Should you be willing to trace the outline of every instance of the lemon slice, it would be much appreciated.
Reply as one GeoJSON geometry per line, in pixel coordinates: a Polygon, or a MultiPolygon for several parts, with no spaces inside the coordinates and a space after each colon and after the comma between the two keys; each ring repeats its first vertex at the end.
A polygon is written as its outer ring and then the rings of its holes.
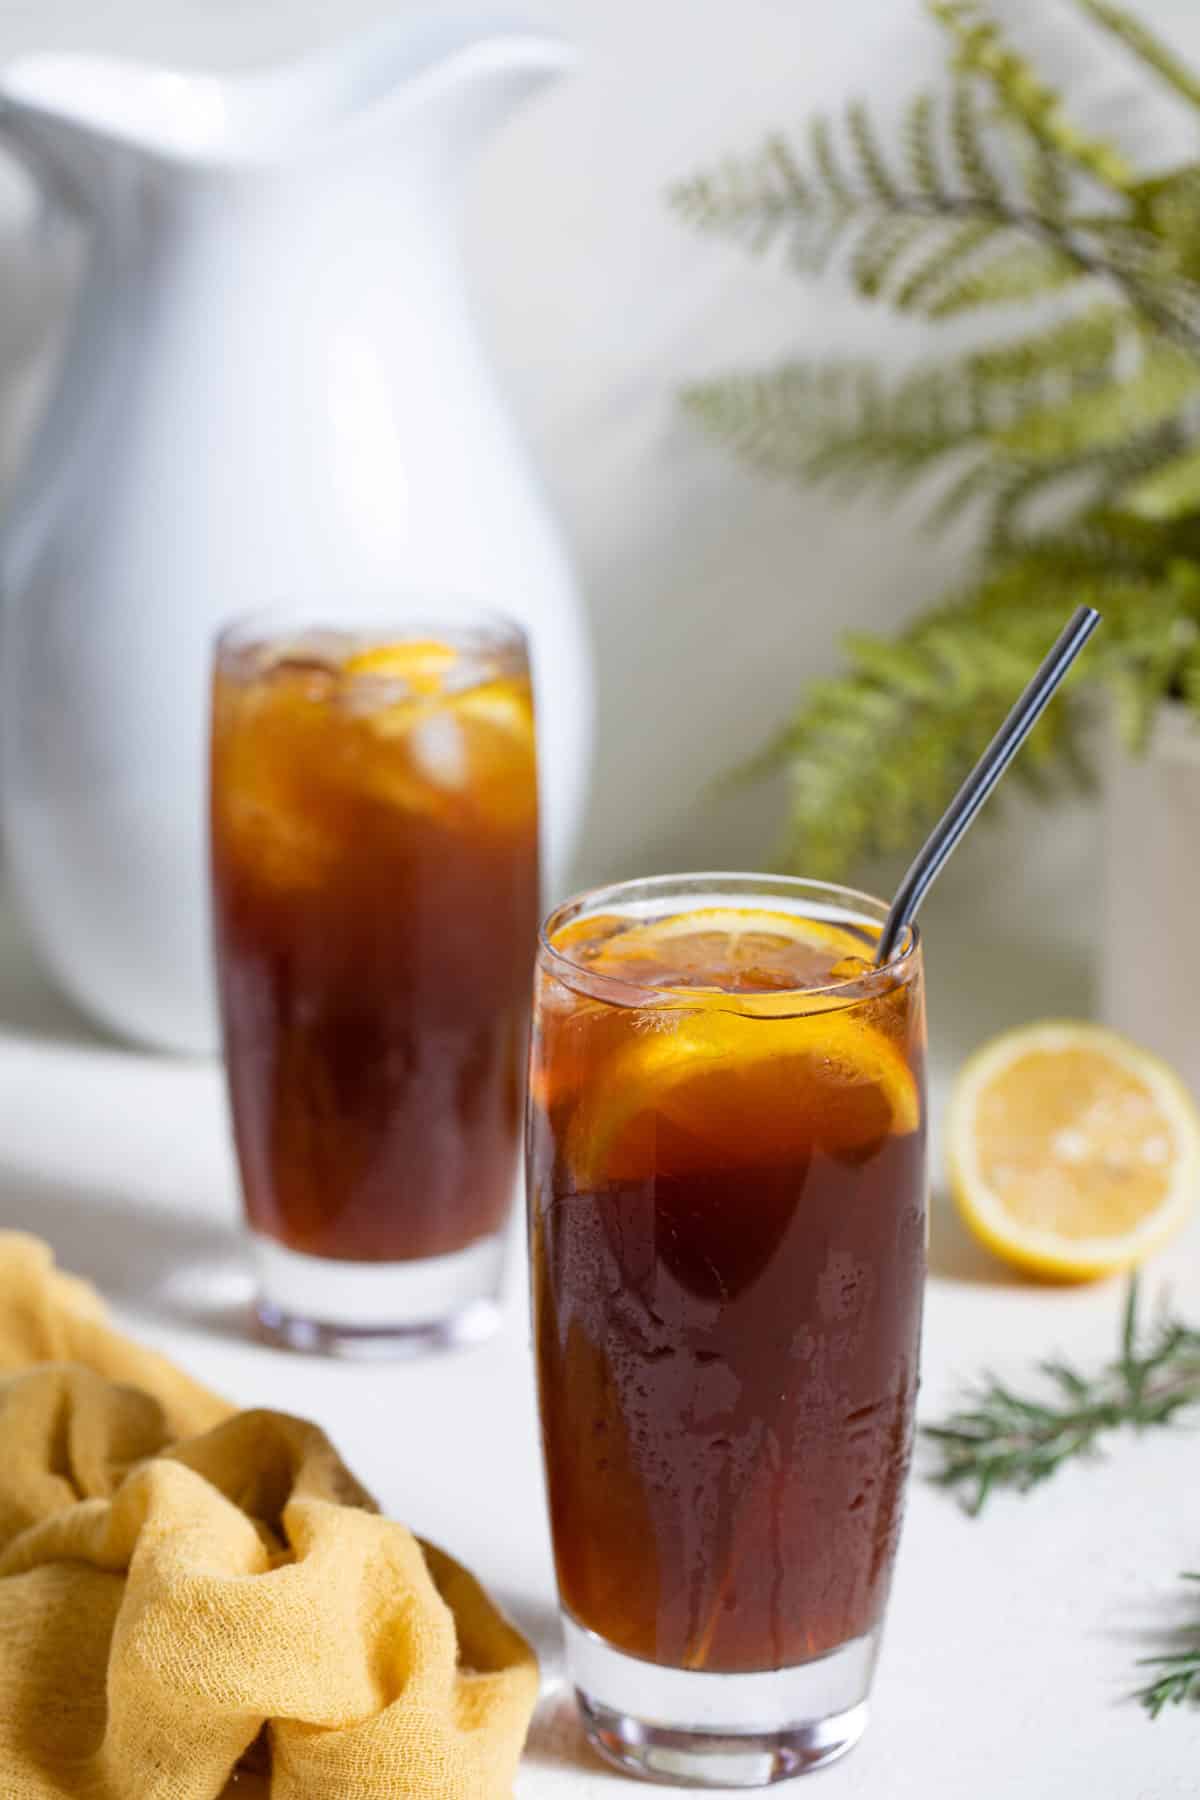
{"type": "Polygon", "coordinates": [[[1086,1023],[1048,1022],[1005,1033],[978,1051],[961,1072],[952,1096],[947,1122],[949,1177],[955,1200],[969,1229],[987,1247],[1015,1267],[1052,1280],[1088,1280],[1136,1264],[1180,1227],[1192,1211],[1200,1179],[1200,1119],[1191,1095],[1173,1071],[1153,1055],[1110,1030],[1086,1023]]]}
{"type": "MultiPolygon", "coordinates": [[[[618,933],[600,932],[595,950],[582,957],[589,969],[685,996],[699,993],[727,995],[736,1009],[779,1014],[782,1005],[750,1003],[791,994],[787,1009],[795,1011],[794,995],[868,971],[864,937],[845,925],[768,909],[727,907],[692,910],[629,925],[618,933]]],[[[583,935],[573,926],[574,937],[583,935]]]]}
{"type": "Polygon", "coordinates": [[[917,1130],[921,1113],[919,1088],[903,1053],[882,1034],[848,1011],[797,1019],[770,1019],[719,1010],[675,1011],[663,1013],[661,1028],[634,1035],[609,1059],[576,1108],[568,1134],[567,1156],[581,1186],[646,1179],[668,1159],[673,1173],[714,1168],[729,1160],[794,1158],[820,1147],[834,1154],[856,1151],[889,1135],[917,1130]]]}
{"type": "Polygon", "coordinates": [[[533,751],[534,725],[531,690],[528,683],[506,678],[499,678],[467,690],[455,697],[454,706],[459,717],[519,740],[533,751]]]}
{"type": "Polygon", "coordinates": [[[834,951],[837,957],[862,954],[865,945],[863,936],[848,926],[806,916],[756,907],[724,907],[691,910],[658,918],[641,925],[632,925],[622,934],[618,949],[622,957],[657,954],[665,945],[673,945],[673,953],[736,971],[739,962],[752,958],[767,940],[811,946],[834,951]]]}
{"type": "Polygon", "coordinates": [[[426,695],[440,693],[446,673],[457,660],[457,653],[448,645],[432,640],[413,640],[373,646],[350,655],[343,665],[346,673],[353,676],[363,675],[404,682],[413,694],[426,695]]]}

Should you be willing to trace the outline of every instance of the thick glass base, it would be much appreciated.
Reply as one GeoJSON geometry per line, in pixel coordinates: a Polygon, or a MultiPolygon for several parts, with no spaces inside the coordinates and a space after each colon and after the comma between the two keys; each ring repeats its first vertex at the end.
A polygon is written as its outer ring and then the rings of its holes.
{"type": "Polygon", "coordinates": [[[393,1359],[477,1343],[491,1335],[500,1319],[498,1299],[505,1254],[503,1233],[478,1242],[452,1255],[402,1262],[358,1262],[314,1257],[295,1252],[256,1232],[249,1238],[258,1288],[255,1312],[263,1333],[272,1342],[294,1350],[360,1359],[393,1359]]]}
{"type": "Polygon", "coordinates": [[[667,1668],[621,1653],[564,1615],[568,1668],[589,1740],[605,1758],[627,1772],[658,1782],[697,1787],[758,1788],[826,1765],[853,1747],[866,1727],[868,1694],[878,1646],[877,1631],[809,1663],[764,1673],[726,1674],[667,1668]]]}

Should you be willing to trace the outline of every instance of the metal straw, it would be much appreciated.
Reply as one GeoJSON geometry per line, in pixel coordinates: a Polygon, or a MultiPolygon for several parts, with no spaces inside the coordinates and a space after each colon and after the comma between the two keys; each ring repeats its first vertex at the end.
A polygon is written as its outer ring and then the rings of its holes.
{"type": "Polygon", "coordinates": [[[1063,680],[1068,671],[1101,619],[1099,611],[1083,604],[1075,612],[909,868],[892,904],[877,948],[876,965],[881,965],[892,956],[929,888],[1008,767],[1063,680]]]}

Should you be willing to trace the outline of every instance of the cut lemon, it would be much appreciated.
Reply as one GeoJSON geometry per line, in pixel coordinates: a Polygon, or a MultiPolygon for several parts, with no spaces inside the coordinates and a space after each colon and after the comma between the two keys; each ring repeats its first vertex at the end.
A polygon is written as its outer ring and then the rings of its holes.
{"type": "Polygon", "coordinates": [[[866,970],[867,939],[847,925],[767,909],[726,907],[694,910],[631,924],[617,934],[605,933],[586,963],[595,971],[666,990],[700,988],[740,996],[815,988],[839,979],[838,965],[854,958],[853,975],[866,970]]]}
{"type": "Polygon", "coordinates": [[[457,652],[448,645],[432,640],[412,640],[374,646],[352,654],[345,660],[344,669],[350,675],[363,675],[404,682],[413,694],[426,695],[440,693],[445,675],[457,659],[457,652]]]}
{"type": "Polygon", "coordinates": [[[465,812],[506,829],[524,824],[536,814],[537,779],[532,698],[528,680],[505,676],[456,693],[411,695],[368,713],[363,722],[367,732],[387,746],[370,773],[373,787],[392,803],[412,812],[446,816],[465,812]]]}
{"type": "Polygon", "coordinates": [[[532,753],[534,732],[532,693],[527,682],[506,678],[498,678],[464,691],[455,698],[455,707],[460,716],[518,741],[532,753]]]}
{"type": "Polygon", "coordinates": [[[847,1011],[797,1019],[769,1019],[715,1009],[672,1011],[652,1028],[633,1036],[611,1057],[573,1116],[567,1155],[581,1185],[642,1180],[657,1171],[679,1174],[716,1168],[731,1157],[740,1162],[750,1152],[766,1161],[798,1157],[817,1147],[834,1154],[852,1154],[893,1134],[914,1131],[920,1123],[920,1097],[916,1080],[902,1053],[885,1036],[847,1011]]]}
{"type": "Polygon", "coordinates": [[[1108,1029],[1084,1023],[1048,1022],[1005,1033],[978,1051],[961,1072],[953,1092],[946,1126],[951,1190],[967,1226],[995,1255],[1028,1272],[1054,1280],[1087,1280],[1136,1264],[1180,1227],[1191,1213],[1200,1181],[1200,1119],[1191,1095],[1173,1071],[1153,1055],[1108,1029]]]}

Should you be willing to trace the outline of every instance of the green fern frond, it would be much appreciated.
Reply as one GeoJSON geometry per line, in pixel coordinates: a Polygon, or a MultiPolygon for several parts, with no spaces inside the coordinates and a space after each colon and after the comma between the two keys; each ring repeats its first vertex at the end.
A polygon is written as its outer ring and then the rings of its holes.
{"type": "Polygon", "coordinates": [[[929,236],[929,221],[901,213],[881,216],[863,228],[851,253],[849,268],[850,279],[857,293],[866,300],[874,299],[896,280],[899,267],[929,236]]]}
{"type": "Polygon", "coordinates": [[[1049,376],[1076,385],[1112,375],[1119,348],[1136,337],[1136,323],[1128,307],[1101,302],[1052,322],[1037,332],[973,351],[965,360],[966,371],[979,380],[1029,384],[1049,376]]]}
{"type": "Polygon", "coordinates": [[[1031,137],[1020,128],[1013,126],[1013,135],[1018,138],[1017,157],[1022,189],[1031,214],[1049,230],[1062,232],[1068,227],[1071,196],[1071,181],[1067,166],[1059,155],[1037,139],[1031,137]]]}
{"type": "Polygon", "coordinates": [[[969,282],[979,253],[985,246],[996,242],[997,231],[994,223],[984,220],[967,220],[936,235],[932,247],[902,281],[892,296],[892,302],[899,311],[934,314],[942,296],[969,282]]]}
{"type": "Polygon", "coordinates": [[[974,75],[987,81],[1010,117],[1020,120],[1031,134],[1104,187],[1123,195],[1136,184],[1136,174],[1116,146],[1075,126],[1066,115],[1061,96],[1040,78],[1032,63],[1011,48],[997,23],[979,0],[927,0],[930,13],[951,35],[955,45],[955,65],[962,74],[974,75]]]}
{"type": "MultiPolygon", "coordinates": [[[[976,459],[932,500],[927,517],[928,528],[934,531],[970,508],[979,514],[985,556],[992,559],[1019,553],[1042,542],[1047,514],[1059,522],[1051,540],[1057,548],[1095,539],[1075,520],[1081,505],[1096,511],[1137,474],[1155,466],[1165,453],[1158,442],[1131,447],[1119,457],[1112,451],[1098,452],[1088,459],[1071,459],[1027,465],[1002,463],[982,447],[976,459]]],[[[1117,568],[1142,567],[1132,555],[1117,558],[1117,568]]]]}
{"type": "MultiPolygon", "coordinates": [[[[810,685],[800,714],[775,743],[775,761],[789,772],[791,820],[781,853],[784,866],[832,878],[867,858],[910,848],[938,817],[1047,648],[1070,605],[1094,595],[1105,611],[1105,636],[1096,639],[1071,686],[1075,694],[1104,685],[1119,689],[1132,665],[1166,680],[1191,647],[1197,627],[1197,600],[1165,581],[1081,582],[1074,568],[1054,579],[1041,561],[1014,598],[1019,572],[1009,570],[1001,599],[984,584],[956,605],[920,620],[896,642],[858,637],[849,645],[847,674],[810,685]]],[[[1053,793],[1056,776],[1087,770],[1078,704],[1069,697],[1051,708],[1014,767],[1019,777],[1053,793]]]]}
{"type": "Polygon", "coordinates": [[[979,116],[975,85],[970,79],[961,79],[955,84],[950,111],[951,140],[957,171],[966,193],[994,203],[1003,199],[1004,187],[988,156],[984,132],[979,116]]]}
{"type": "Polygon", "coordinates": [[[1200,626],[1196,614],[1195,564],[1169,573],[1168,599],[1175,605],[1161,604],[1153,613],[1144,610],[1126,636],[1121,657],[1110,669],[1107,685],[1115,701],[1118,728],[1128,750],[1135,755],[1146,750],[1159,706],[1175,688],[1186,691],[1186,673],[1200,653],[1200,626]]]}
{"type": "Polygon", "coordinates": [[[1187,65],[1160,39],[1134,15],[1103,0],[1077,0],[1083,11],[1097,23],[1125,44],[1145,67],[1161,78],[1183,99],[1200,110],[1200,76],[1187,65]]]}
{"type": "MultiPolygon", "coordinates": [[[[985,521],[984,551],[987,558],[1002,558],[1039,544],[1048,537],[1056,549],[1084,547],[1085,553],[1099,540],[1090,523],[1111,505],[1113,497],[1172,453],[1176,438],[1169,427],[1128,443],[1096,449],[1085,456],[1069,456],[1026,463],[1014,461],[1008,481],[1003,478],[1005,463],[989,458],[988,465],[996,477],[995,495],[985,521]]],[[[1116,567],[1126,567],[1129,559],[1118,557],[1116,567]]]]}
{"type": "Polygon", "coordinates": [[[1066,400],[1029,414],[993,437],[997,451],[1031,462],[1079,457],[1126,443],[1176,417],[1188,401],[1200,391],[1200,363],[1192,362],[1170,344],[1152,344],[1146,351],[1139,369],[1130,379],[1075,394],[1066,400]]]}
{"type": "MultiPolygon", "coordinates": [[[[1200,352],[1200,212],[1195,243],[1195,268],[1160,237],[1154,209],[1200,206],[1200,183],[1194,191],[1186,172],[1131,188],[1127,215],[1100,213],[1062,221],[1052,212],[1059,202],[1042,180],[1041,198],[1049,213],[1006,198],[990,164],[986,135],[964,87],[951,103],[949,129],[959,186],[951,192],[942,170],[936,105],[929,94],[918,95],[906,119],[907,179],[891,169],[863,106],[849,108],[842,147],[829,120],[818,119],[811,129],[811,156],[804,167],[784,140],[774,136],[755,156],[733,160],[672,190],[672,200],[683,216],[700,228],[725,233],[761,252],[783,241],[796,267],[820,272],[843,244],[849,243],[851,278],[863,298],[887,298],[899,309],[940,321],[979,308],[1024,303],[1100,277],[1117,286],[1148,322],[1200,352]]],[[[1063,159],[1043,147],[1032,164],[1041,179],[1063,159]]]]}
{"type": "MultiPolygon", "coordinates": [[[[848,640],[846,673],[809,686],[796,716],[754,766],[787,768],[793,796],[786,860],[813,873],[842,874],[864,856],[910,848],[945,804],[1074,603],[1093,598],[1106,621],[1067,697],[1046,715],[1017,765],[1028,784],[1052,793],[1058,780],[1087,769],[1080,724],[1088,689],[1110,688],[1130,746],[1141,745],[1168,693],[1200,709],[1200,160],[1143,177],[1111,142],[1078,126],[1056,91],[1008,41],[986,0],[927,0],[949,41],[955,85],[945,98],[920,92],[909,105],[891,155],[861,103],[813,129],[810,153],[799,156],[781,139],[676,191],[675,203],[692,222],[761,249],[780,242],[800,268],[822,267],[836,252],[856,293],[935,322],[999,308],[1034,308],[1035,326],[887,382],[864,363],[789,364],[691,388],[686,403],[711,433],[768,472],[855,493],[869,485],[890,494],[918,486],[935,527],[970,508],[984,529],[978,576],[959,597],[923,617],[894,643],[862,635],[848,640]]],[[[1106,0],[1080,0],[1081,9],[1199,111],[1200,79],[1130,14],[1106,0]]]]}
{"type": "Polygon", "coordinates": [[[937,112],[934,97],[928,92],[918,92],[908,106],[903,131],[910,180],[916,196],[935,203],[945,197],[937,140],[937,112]]]}
{"type": "Polygon", "coordinates": [[[899,198],[900,190],[885,156],[881,149],[867,108],[860,102],[851,102],[846,109],[846,132],[853,151],[864,191],[880,202],[893,203],[899,198]]]}
{"type": "Polygon", "coordinates": [[[850,207],[861,201],[843,169],[836,149],[832,128],[826,117],[818,116],[810,123],[810,143],[813,165],[818,176],[826,198],[839,206],[850,207]]]}
{"type": "Polygon", "coordinates": [[[1117,502],[1137,517],[1149,521],[1164,522],[1200,515],[1200,445],[1194,445],[1161,464],[1150,473],[1131,483],[1117,497],[1117,502]]]}
{"type": "Polygon", "coordinates": [[[995,537],[1013,537],[1021,511],[1059,482],[1087,475],[1090,498],[1127,486],[1178,450],[1175,439],[1138,437],[1109,443],[1101,432],[1095,444],[1056,455],[1048,445],[1040,455],[1011,443],[1021,431],[1045,432],[1045,419],[1071,418],[1063,403],[1068,394],[1098,399],[1102,418],[1130,398],[1115,376],[1116,351],[1126,338],[1137,341],[1127,310],[1099,305],[1023,338],[932,367],[919,366],[902,380],[885,384],[870,366],[856,361],[817,365],[795,362],[695,385],[684,392],[684,403],[710,434],[762,471],[804,482],[827,481],[850,493],[872,484],[899,493],[953,461],[953,477],[932,502],[932,517],[943,521],[976,499],[991,502],[995,537]]]}
{"type": "Polygon", "coordinates": [[[748,158],[728,158],[715,169],[673,185],[669,198],[683,219],[698,228],[754,241],[757,247],[764,248],[781,232],[806,221],[821,203],[785,138],[776,133],[767,139],[760,152],[748,158]]]}
{"type": "Polygon", "coordinates": [[[930,319],[945,320],[965,312],[1032,301],[1058,292],[1081,281],[1081,270],[1068,251],[1051,244],[1035,242],[1010,242],[977,266],[969,265],[958,275],[942,284],[925,310],[930,319]]]}
{"type": "MultiPolygon", "coordinates": [[[[961,679],[961,660],[933,638],[926,645],[933,698],[921,699],[885,685],[859,668],[839,682],[813,683],[809,689],[801,729],[794,730],[787,763],[792,819],[779,856],[783,867],[835,879],[866,858],[908,850],[933,823],[990,740],[1034,661],[1015,663],[997,646],[987,671],[975,664],[971,679],[961,679]]],[[[1074,723],[1062,701],[1042,722],[1022,753],[1017,773],[1028,781],[1031,766],[1050,765],[1074,723]]]]}
{"type": "Polygon", "coordinates": [[[1200,165],[1188,164],[1141,183],[1134,196],[1138,221],[1154,249],[1148,262],[1143,252],[1143,267],[1148,267],[1151,277],[1167,281],[1195,282],[1200,275],[1200,165]]]}
{"type": "Polygon", "coordinates": [[[827,482],[850,494],[872,482],[896,493],[914,484],[947,457],[970,449],[979,432],[978,407],[941,371],[922,371],[891,390],[880,382],[869,365],[848,362],[818,367],[797,363],[696,385],[684,391],[684,404],[712,435],[736,450],[745,461],[766,473],[811,482],[827,482]]]}

